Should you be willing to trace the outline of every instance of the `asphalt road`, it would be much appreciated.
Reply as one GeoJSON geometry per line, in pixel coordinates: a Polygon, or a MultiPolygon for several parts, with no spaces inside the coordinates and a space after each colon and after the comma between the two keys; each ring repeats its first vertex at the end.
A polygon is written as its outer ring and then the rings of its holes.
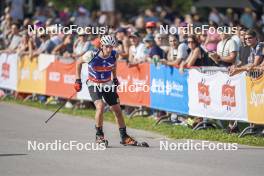
{"type": "MultiPolygon", "coordinates": [[[[45,143],[49,143],[60,140],[63,143],[71,141],[76,141],[79,143],[90,143],[94,142],[94,121],[90,119],[68,116],[70,115],[59,114],[46,125],[44,122],[52,112],[24,106],[4,103],[0,101],[0,176],[34,176],[45,175],[64,176],[68,175],[75,176],[83,175],[90,176],[122,176],[136,176],[146,175],[157,176],[173,175],[190,176],[196,175],[207,176],[221,176],[225,175],[240,176],[262,176],[264,173],[263,161],[264,163],[264,149],[260,148],[241,146],[235,151],[210,151],[208,147],[203,151],[184,151],[183,148],[179,150],[160,150],[160,141],[167,141],[171,144],[177,144],[181,142],[189,142],[186,140],[180,140],[176,141],[166,139],[159,135],[138,130],[128,129],[128,132],[133,136],[142,141],[146,141],[152,146],[149,148],[127,147],[119,145],[119,136],[117,128],[114,124],[109,123],[105,123],[105,131],[110,143],[110,147],[105,150],[86,150],[78,151],[76,148],[70,151],[36,150],[28,150],[28,142],[45,143]]],[[[197,143],[202,141],[194,141],[197,143]]]]}

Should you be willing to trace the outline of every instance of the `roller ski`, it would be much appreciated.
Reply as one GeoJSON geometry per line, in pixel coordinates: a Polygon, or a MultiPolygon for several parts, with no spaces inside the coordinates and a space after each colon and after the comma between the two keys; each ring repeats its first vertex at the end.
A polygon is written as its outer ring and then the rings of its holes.
{"type": "Polygon", "coordinates": [[[104,137],[104,135],[96,135],[96,143],[99,144],[104,144],[107,149],[108,146],[108,139],[107,141],[104,137]]]}
{"type": "Polygon", "coordinates": [[[139,142],[134,139],[128,135],[126,137],[122,138],[121,142],[119,143],[125,146],[130,146],[145,147],[149,147],[148,143],[144,142],[139,142]]]}

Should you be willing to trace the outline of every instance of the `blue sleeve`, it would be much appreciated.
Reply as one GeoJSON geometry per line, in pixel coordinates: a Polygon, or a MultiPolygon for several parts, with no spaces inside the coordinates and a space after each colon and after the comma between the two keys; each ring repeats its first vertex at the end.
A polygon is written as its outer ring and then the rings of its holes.
{"type": "Polygon", "coordinates": [[[154,57],[152,56],[157,55],[161,58],[163,58],[163,53],[162,49],[159,48],[159,47],[156,47],[152,48],[149,55],[151,56],[149,57],[154,57]]]}
{"type": "Polygon", "coordinates": [[[262,44],[258,44],[256,48],[256,52],[255,56],[258,56],[263,57],[263,52],[262,54],[263,46],[262,44]]]}
{"type": "Polygon", "coordinates": [[[46,49],[45,47],[45,52],[49,53],[50,54],[55,47],[55,44],[50,40],[47,44],[46,49]]]}

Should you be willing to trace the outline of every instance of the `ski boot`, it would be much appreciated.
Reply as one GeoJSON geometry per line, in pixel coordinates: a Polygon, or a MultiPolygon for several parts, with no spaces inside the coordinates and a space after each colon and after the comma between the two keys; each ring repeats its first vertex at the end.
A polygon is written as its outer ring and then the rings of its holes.
{"type": "Polygon", "coordinates": [[[101,143],[105,144],[106,149],[108,146],[108,139],[107,141],[104,137],[104,135],[96,135],[96,143],[99,144],[103,144],[101,143]]]}
{"type": "Polygon", "coordinates": [[[125,137],[124,137],[120,143],[121,144],[125,146],[132,146],[145,147],[149,147],[149,145],[145,142],[139,142],[134,139],[128,135],[125,137]]]}

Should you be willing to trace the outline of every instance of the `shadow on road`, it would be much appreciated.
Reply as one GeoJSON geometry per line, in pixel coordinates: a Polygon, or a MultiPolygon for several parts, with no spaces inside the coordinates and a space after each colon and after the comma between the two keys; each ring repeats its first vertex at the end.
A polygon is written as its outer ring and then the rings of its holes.
{"type": "Polygon", "coordinates": [[[0,157],[15,156],[19,156],[27,155],[29,154],[19,154],[13,153],[15,154],[0,154],[0,157]]]}

